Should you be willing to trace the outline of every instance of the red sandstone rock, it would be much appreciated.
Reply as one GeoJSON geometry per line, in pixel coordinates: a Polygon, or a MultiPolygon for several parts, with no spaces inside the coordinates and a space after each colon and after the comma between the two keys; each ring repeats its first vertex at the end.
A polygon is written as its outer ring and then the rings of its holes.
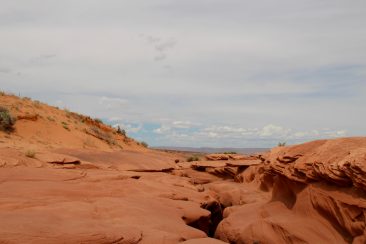
{"type": "Polygon", "coordinates": [[[229,160],[230,158],[228,154],[210,154],[205,156],[207,160],[213,161],[222,160],[229,160]]]}
{"type": "MultiPolygon", "coordinates": [[[[264,165],[250,167],[240,175],[244,185],[250,186],[257,185],[257,189],[267,189],[271,190],[273,185],[271,200],[267,201],[258,197],[253,203],[235,206],[226,208],[224,212],[224,219],[219,225],[216,231],[215,237],[231,243],[350,243],[363,243],[366,238],[365,231],[366,196],[365,192],[366,138],[347,138],[343,139],[316,141],[294,146],[276,148],[263,157],[266,161],[264,165]]],[[[227,195],[226,199],[236,195],[227,190],[223,190],[227,195]]],[[[223,193],[218,193],[219,202],[226,200],[221,200],[223,193]]],[[[217,187],[216,192],[221,190],[217,187]]]]}

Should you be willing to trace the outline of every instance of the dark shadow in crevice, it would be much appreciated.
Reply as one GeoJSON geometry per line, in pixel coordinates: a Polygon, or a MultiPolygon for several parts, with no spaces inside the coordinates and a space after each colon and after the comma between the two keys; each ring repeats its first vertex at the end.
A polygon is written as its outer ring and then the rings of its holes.
{"type": "Polygon", "coordinates": [[[201,218],[187,225],[191,226],[191,227],[199,229],[203,231],[210,237],[214,237],[216,229],[219,223],[222,221],[223,217],[223,213],[224,207],[218,202],[209,202],[211,203],[206,203],[201,205],[201,208],[203,208],[211,212],[211,214],[209,218],[205,218],[201,217],[201,218]]]}

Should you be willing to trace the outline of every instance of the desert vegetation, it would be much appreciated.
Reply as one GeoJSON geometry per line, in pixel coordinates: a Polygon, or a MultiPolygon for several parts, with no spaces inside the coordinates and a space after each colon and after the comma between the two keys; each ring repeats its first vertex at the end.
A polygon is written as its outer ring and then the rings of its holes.
{"type": "Polygon", "coordinates": [[[122,136],[126,136],[126,132],[123,128],[122,130],[118,124],[116,132],[119,134],[124,135],[122,136]]]}
{"type": "Polygon", "coordinates": [[[49,116],[47,116],[47,119],[52,122],[56,121],[55,120],[53,117],[49,116]]]}
{"type": "Polygon", "coordinates": [[[102,140],[106,142],[110,145],[116,145],[116,141],[115,140],[111,134],[102,130],[96,126],[91,126],[90,128],[86,130],[86,133],[92,135],[97,138],[102,140]]]}
{"type": "Polygon", "coordinates": [[[28,150],[25,152],[25,156],[31,158],[35,158],[36,152],[33,150],[28,150]]]}
{"type": "Polygon", "coordinates": [[[96,123],[103,124],[103,121],[99,118],[95,118],[94,120],[96,123]]]}
{"type": "Polygon", "coordinates": [[[10,113],[8,109],[4,107],[0,107],[0,129],[1,131],[10,132],[14,130],[15,120],[15,119],[10,113]]]}
{"type": "Polygon", "coordinates": [[[197,155],[193,155],[187,158],[187,162],[199,161],[200,159],[197,155]]]}
{"type": "Polygon", "coordinates": [[[64,129],[69,130],[70,130],[69,125],[68,127],[68,123],[67,123],[63,121],[64,122],[61,122],[62,125],[64,129]]]}
{"type": "Polygon", "coordinates": [[[144,142],[146,141],[141,141],[143,142],[140,142],[140,146],[141,145],[146,148],[148,148],[148,143],[144,142]]]}

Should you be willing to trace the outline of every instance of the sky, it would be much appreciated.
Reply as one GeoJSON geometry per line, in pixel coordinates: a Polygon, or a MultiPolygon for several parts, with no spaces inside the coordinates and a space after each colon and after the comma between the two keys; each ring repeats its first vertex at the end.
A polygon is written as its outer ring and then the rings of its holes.
{"type": "Polygon", "coordinates": [[[124,128],[130,136],[154,146],[229,147],[273,147],[279,142],[294,144],[317,139],[351,136],[366,136],[366,0],[257,0],[132,0],[47,0],[0,0],[0,89],[102,119],[106,123],[124,128]]]}

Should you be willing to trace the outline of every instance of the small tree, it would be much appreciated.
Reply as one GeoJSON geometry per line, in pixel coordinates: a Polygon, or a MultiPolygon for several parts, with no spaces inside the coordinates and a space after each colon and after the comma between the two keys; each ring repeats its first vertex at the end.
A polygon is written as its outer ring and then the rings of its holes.
{"type": "Polygon", "coordinates": [[[0,107],[0,130],[3,131],[10,132],[14,130],[15,119],[13,118],[7,108],[3,107],[0,107]]]}
{"type": "Polygon", "coordinates": [[[148,148],[148,144],[145,142],[143,141],[140,143],[143,147],[148,148]]]}

